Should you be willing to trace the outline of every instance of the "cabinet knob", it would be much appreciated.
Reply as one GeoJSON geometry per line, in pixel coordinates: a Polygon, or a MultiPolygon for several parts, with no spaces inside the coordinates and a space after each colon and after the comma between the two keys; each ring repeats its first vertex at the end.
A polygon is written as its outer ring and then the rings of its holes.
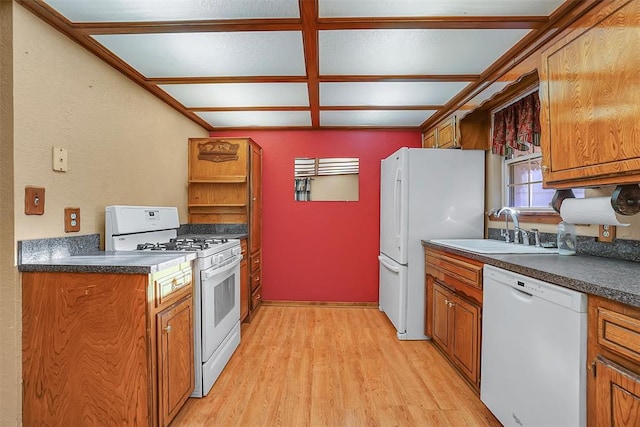
{"type": "Polygon", "coordinates": [[[162,329],[168,333],[171,332],[172,328],[171,325],[168,325],[162,329]]]}
{"type": "Polygon", "coordinates": [[[546,171],[550,168],[548,166],[544,165],[542,165],[541,168],[542,171],[546,171]]]}

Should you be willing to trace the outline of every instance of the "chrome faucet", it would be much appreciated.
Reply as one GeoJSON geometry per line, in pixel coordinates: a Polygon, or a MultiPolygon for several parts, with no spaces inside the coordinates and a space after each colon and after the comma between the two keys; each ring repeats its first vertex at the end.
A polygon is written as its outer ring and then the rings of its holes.
{"type": "Polygon", "coordinates": [[[509,216],[511,216],[514,226],[514,239],[513,243],[520,244],[520,240],[519,236],[520,232],[519,222],[517,216],[517,211],[509,207],[503,207],[497,212],[496,216],[500,217],[504,211],[505,215],[505,230],[501,230],[501,236],[505,238],[505,242],[510,243],[509,226],[509,216]]]}

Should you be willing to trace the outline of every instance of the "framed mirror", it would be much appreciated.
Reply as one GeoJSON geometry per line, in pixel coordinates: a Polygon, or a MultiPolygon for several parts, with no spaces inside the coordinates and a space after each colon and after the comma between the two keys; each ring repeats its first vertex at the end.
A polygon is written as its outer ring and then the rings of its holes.
{"type": "Polygon", "coordinates": [[[295,158],[294,187],[294,200],[299,201],[358,201],[359,195],[359,158],[295,158]]]}

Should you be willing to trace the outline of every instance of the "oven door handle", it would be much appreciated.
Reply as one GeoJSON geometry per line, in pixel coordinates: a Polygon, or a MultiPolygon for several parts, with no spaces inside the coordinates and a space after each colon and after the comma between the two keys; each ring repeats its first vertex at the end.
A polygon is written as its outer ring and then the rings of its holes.
{"type": "Polygon", "coordinates": [[[236,259],[231,263],[221,268],[210,268],[206,270],[201,272],[201,277],[203,281],[208,280],[212,277],[223,274],[233,269],[238,266],[243,257],[242,255],[238,255],[236,259]]]}

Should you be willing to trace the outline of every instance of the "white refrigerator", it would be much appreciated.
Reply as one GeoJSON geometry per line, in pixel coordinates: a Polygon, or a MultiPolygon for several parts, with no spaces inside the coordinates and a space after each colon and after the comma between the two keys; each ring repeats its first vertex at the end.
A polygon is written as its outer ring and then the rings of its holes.
{"type": "Polygon", "coordinates": [[[400,149],[381,162],[381,191],[379,275],[379,307],[389,318],[397,330],[397,337],[402,340],[419,340],[429,338],[424,334],[425,314],[425,289],[424,250],[420,240],[448,238],[483,238],[484,222],[485,152],[480,150],[406,148],[400,149]]]}

